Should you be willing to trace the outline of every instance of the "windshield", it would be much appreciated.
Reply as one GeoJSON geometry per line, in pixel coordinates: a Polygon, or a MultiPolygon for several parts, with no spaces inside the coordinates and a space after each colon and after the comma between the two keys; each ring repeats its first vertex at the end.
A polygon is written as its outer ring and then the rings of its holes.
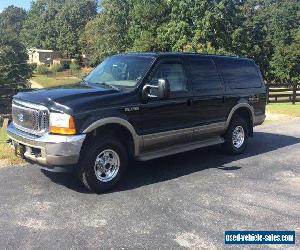
{"type": "Polygon", "coordinates": [[[134,88],[149,68],[154,58],[144,57],[122,56],[115,56],[106,59],[91,72],[84,80],[89,84],[94,84],[105,85],[113,87],[122,88],[134,88]]]}

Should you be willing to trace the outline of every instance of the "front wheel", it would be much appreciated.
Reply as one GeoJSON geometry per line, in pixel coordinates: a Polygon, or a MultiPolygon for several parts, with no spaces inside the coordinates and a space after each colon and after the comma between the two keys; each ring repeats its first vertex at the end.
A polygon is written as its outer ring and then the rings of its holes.
{"type": "Polygon", "coordinates": [[[87,189],[94,192],[99,193],[107,192],[115,187],[121,179],[127,168],[128,162],[128,154],[123,144],[116,139],[115,137],[111,136],[104,136],[93,142],[91,141],[87,147],[85,151],[84,155],[80,161],[78,168],[78,174],[81,181],[87,189]]]}
{"type": "Polygon", "coordinates": [[[247,144],[248,136],[248,128],[246,120],[241,117],[237,116],[232,119],[232,120],[224,136],[225,141],[223,145],[223,148],[227,153],[232,154],[241,154],[245,149],[247,144]]]}

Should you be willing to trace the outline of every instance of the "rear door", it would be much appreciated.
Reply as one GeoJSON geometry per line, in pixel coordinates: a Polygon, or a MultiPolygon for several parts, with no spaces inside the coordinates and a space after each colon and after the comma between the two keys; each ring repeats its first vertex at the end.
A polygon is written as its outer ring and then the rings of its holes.
{"type": "Polygon", "coordinates": [[[194,133],[193,139],[195,140],[204,139],[213,135],[223,132],[226,119],[226,105],[224,97],[224,88],[216,66],[214,62],[210,56],[191,56],[189,59],[189,69],[190,67],[189,75],[191,80],[193,91],[193,101],[194,123],[196,127],[194,133]]]}

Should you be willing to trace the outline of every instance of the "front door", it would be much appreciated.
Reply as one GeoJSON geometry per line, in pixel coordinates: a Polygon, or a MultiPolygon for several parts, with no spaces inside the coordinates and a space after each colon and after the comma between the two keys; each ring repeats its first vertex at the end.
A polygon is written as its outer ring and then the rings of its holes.
{"type": "Polygon", "coordinates": [[[148,84],[157,85],[159,79],[165,79],[169,81],[171,93],[169,98],[165,100],[153,99],[150,100],[141,106],[142,130],[144,146],[143,151],[152,151],[164,147],[168,147],[173,145],[187,142],[192,132],[193,120],[193,112],[190,103],[190,99],[192,95],[191,87],[187,77],[186,64],[184,60],[177,57],[160,60],[157,64],[149,78],[148,84]]]}

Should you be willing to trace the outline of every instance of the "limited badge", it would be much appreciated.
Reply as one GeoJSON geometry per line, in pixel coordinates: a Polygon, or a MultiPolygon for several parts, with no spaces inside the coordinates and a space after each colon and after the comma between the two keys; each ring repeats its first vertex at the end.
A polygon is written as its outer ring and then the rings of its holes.
{"type": "Polygon", "coordinates": [[[141,109],[138,107],[128,107],[130,108],[125,108],[125,112],[139,111],[141,109]]]}

